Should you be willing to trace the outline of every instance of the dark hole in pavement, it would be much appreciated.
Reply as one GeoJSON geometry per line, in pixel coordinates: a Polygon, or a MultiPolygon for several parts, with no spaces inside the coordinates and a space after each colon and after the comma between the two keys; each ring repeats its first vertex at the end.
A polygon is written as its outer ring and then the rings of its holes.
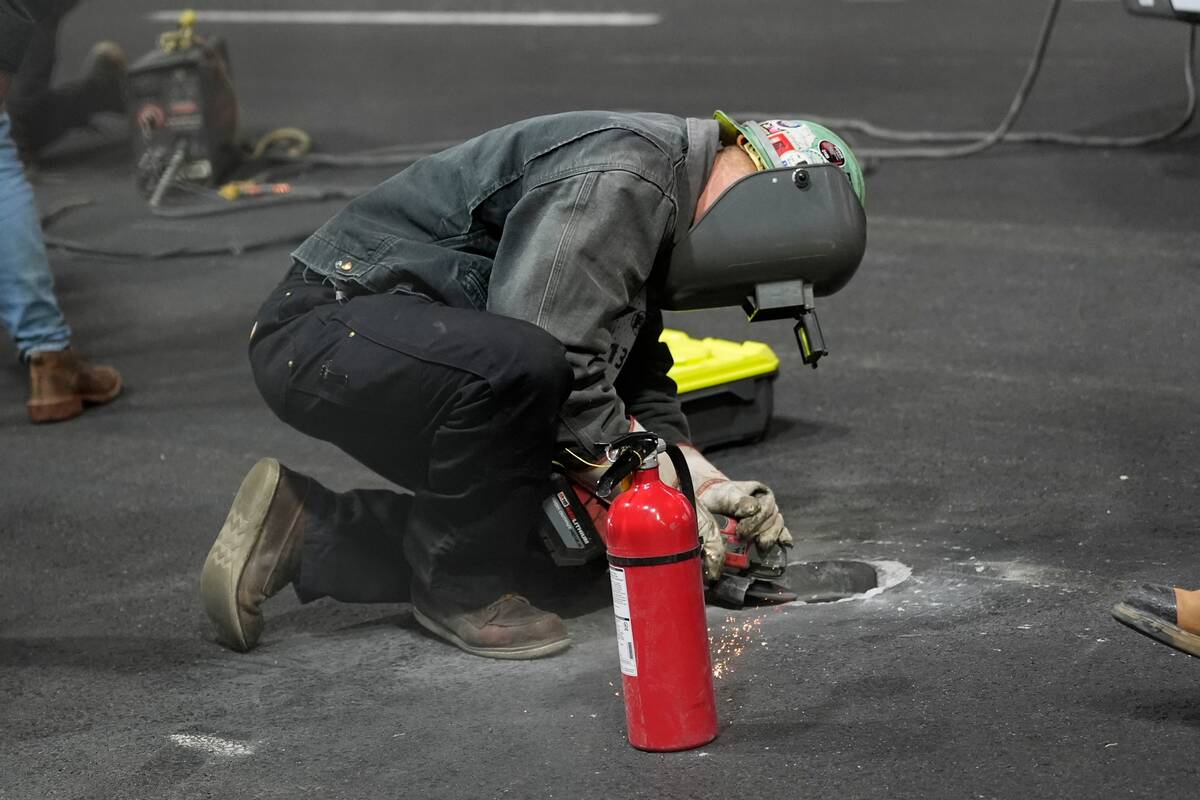
{"type": "MultiPolygon", "coordinates": [[[[545,553],[533,551],[523,566],[521,583],[522,591],[535,604],[553,611],[570,620],[612,605],[607,563],[603,558],[581,567],[556,567],[545,553]]],[[[796,603],[823,603],[861,596],[878,587],[886,580],[871,563],[851,560],[826,560],[790,563],[783,578],[775,580],[797,595],[796,603]]],[[[709,604],[735,608],[741,607],[741,602],[730,607],[718,602],[709,604]]],[[[751,601],[746,608],[761,605],[751,601]]]]}
{"type": "Polygon", "coordinates": [[[860,595],[878,587],[879,579],[875,568],[870,563],[848,560],[832,560],[795,563],[790,564],[782,581],[789,588],[798,595],[797,602],[813,603],[830,602],[860,595]]]}

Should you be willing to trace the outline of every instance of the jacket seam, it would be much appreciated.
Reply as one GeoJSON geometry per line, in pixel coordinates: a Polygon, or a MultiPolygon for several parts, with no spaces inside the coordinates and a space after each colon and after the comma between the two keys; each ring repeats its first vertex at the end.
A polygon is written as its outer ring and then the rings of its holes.
{"type": "MultiPolygon", "coordinates": [[[[471,200],[468,205],[469,216],[490,197],[502,188],[523,177],[527,172],[530,163],[552,152],[578,140],[604,131],[619,130],[629,132],[648,143],[669,160],[672,160],[671,153],[662,147],[656,140],[637,128],[627,125],[612,123],[599,126],[580,132],[573,136],[559,140],[554,144],[532,154],[522,163],[520,169],[498,180],[471,200]]],[[[632,172],[637,172],[625,164],[610,165],[610,168],[622,168],[632,172]]],[[[596,166],[581,167],[578,171],[593,171],[596,166]]],[[[653,183],[660,185],[648,177],[644,176],[653,183]]]]}
{"type": "Polygon", "coordinates": [[[587,164],[560,170],[544,177],[528,188],[531,190],[567,178],[586,173],[603,172],[627,172],[653,185],[665,196],[669,196],[670,192],[658,178],[623,162],[601,162],[587,164]]]}
{"type": "Polygon", "coordinates": [[[565,253],[569,248],[577,227],[576,220],[580,208],[587,200],[596,182],[596,172],[590,172],[582,184],[574,202],[571,213],[557,247],[551,266],[551,271],[546,283],[536,317],[535,324],[542,328],[546,317],[547,308],[556,292],[559,280],[563,271],[563,258],[565,253]]]}

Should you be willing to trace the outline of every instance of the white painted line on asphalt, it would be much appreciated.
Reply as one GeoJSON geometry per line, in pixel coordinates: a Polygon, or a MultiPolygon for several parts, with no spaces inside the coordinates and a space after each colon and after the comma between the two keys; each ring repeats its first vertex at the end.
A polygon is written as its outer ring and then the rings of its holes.
{"type": "Polygon", "coordinates": [[[175,744],[189,749],[196,750],[210,754],[230,758],[254,755],[255,749],[252,744],[223,739],[215,736],[191,734],[174,734],[167,737],[175,744]]]}
{"type": "MultiPolygon", "coordinates": [[[[861,5],[870,4],[870,2],[908,2],[908,0],[839,0],[852,5],[861,5]]],[[[1189,8],[1181,8],[1180,4],[1187,5],[1194,4],[1200,8],[1200,0],[1171,0],[1174,2],[1176,11],[1190,11],[1189,8]]],[[[1121,0],[1074,0],[1074,2],[1121,2],[1121,0]]]]}
{"type": "MultiPolygon", "coordinates": [[[[406,11],[305,11],[237,10],[201,10],[196,12],[200,23],[257,24],[447,26],[606,27],[634,27],[657,25],[661,20],[660,14],[625,12],[558,12],[552,11],[502,12],[406,11]]],[[[147,18],[161,22],[176,22],[182,10],[165,10],[150,13],[147,18]]]]}

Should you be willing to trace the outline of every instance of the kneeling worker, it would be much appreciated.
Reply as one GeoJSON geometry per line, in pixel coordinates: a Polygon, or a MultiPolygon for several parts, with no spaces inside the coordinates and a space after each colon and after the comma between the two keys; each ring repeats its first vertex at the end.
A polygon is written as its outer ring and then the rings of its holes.
{"type": "MultiPolygon", "coordinates": [[[[372,490],[336,493],[268,458],[248,473],[202,571],[201,598],[223,645],[243,651],[255,646],[263,630],[261,603],[290,583],[304,602],[327,596],[346,602],[412,602],[416,619],[429,631],[472,654],[498,658],[536,658],[566,649],[570,639],[562,620],[514,593],[515,570],[548,490],[549,466],[558,447],[595,462],[606,443],[640,425],[673,443],[688,442],[688,427],[670,377],[671,354],[659,340],[663,318],[654,287],[674,248],[728,187],[763,168],[833,163],[861,201],[862,175],[844,142],[822,127],[794,121],[737,124],[718,111],[717,120],[684,119],[665,115],[575,112],[512,123],[420,161],[349,204],[293,252],[294,264],[259,312],[250,334],[250,359],[258,389],[278,417],[305,434],[330,442],[411,494],[372,490]]],[[[712,514],[735,517],[740,535],[765,547],[792,542],[770,488],[756,481],[732,481],[689,447],[707,575],[720,573],[724,550],[712,514]]]]}

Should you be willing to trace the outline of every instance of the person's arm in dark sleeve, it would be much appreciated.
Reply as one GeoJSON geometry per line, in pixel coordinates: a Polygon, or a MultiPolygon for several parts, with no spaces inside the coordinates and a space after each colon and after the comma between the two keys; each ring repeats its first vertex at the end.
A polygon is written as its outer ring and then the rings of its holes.
{"type": "Polygon", "coordinates": [[[678,397],[676,384],[667,374],[674,364],[670,348],[659,340],[663,329],[661,310],[648,308],[647,316],[628,359],[614,385],[627,410],[645,429],[658,435],[674,445],[690,441],[690,431],[678,397]]]}
{"type": "Polygon", "coordinates": [[[559,442],[595,455],[597,443],[610,441],[630,430],[625,408],[610,379],[614,325],[642,290],[674,219],[675,205],[656,185],[630,172],[614,170],[585,172],[553,181],[530,190],[508,214],[489,284],[488,311],[535,323],[559,339],[565,347],[574,378],[573,390],[560,412],[559,442]]]}
{"type": "MultiPolygon", "coordinates": [[[[18,71],[34,28],[35,19],[43,15],[39,3],[28,0],[0,0],[0,73],[14,73],[18,71]]],[[[2,105],[7,93],[7,75],[0,86],[0,105],[2,105]]]]}

